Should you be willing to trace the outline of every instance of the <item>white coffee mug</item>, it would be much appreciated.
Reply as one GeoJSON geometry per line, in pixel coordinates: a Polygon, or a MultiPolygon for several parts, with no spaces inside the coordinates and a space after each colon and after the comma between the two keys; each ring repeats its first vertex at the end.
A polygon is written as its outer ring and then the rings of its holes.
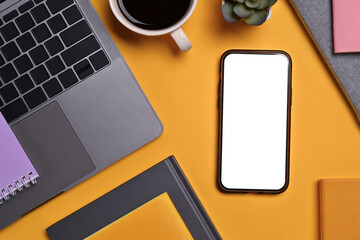
{"type": "Polygon", "coordinates": [[[120,9],[118,2],[118,0],[109,0],[110,6],[115,16],[118,20],[120,22],[126,27],[131,30],[140,34],[150,36],[157,36],[166,34],[170,33],[170,34],[177,44],[182,51],[187,51],[193,47],[191,43],[184,32],[181,27],[190,17],[194,11],[196,6],[197,0],[191,0],[188,10],[180,20],[176,23],[171,26],[164,29],[156,30],[150,30],[141,28],[131,23],[124,15],[120,9]]]}

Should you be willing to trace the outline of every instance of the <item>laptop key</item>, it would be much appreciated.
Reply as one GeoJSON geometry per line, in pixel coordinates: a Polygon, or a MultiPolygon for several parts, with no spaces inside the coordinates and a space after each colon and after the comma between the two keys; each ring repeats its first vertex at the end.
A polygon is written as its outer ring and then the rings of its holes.
{"type": "Polygon", "coordinates": [[[98,52],[91,56],[89,57],[90,61],[95,69],[96,70],[98,70],[109,64],[109,61],[103,51],[102,50],[98,52]]]}
{"type": "MultiPolygon", "coordinates": [[[[1,55],[0,56],[0,66],[4,65],[5,63],[5,61],[1,55]]],[[[0,84],[0,86],[1,86],[1,85],[0,84]]]]}
{"type": "Polygon", "coordinates": [[[35,23],[31,17],[29,13],[25,13],[25,14],[17,18],[15,21],[21,32],[23,32],[23,33],[35,26],[35,23]]]}
{"type": "Polygon", "coordinates": [[[3,39],[0,37],[0,45],[1,47],[4,43],[3,39]]]}
{"type": "Polygon", "coordinates": [[[70,6],[73,2],[73,0],[60,0],[62,1],[56,0],[47,0],[46,3],[51,12],[52,13],[54,14],[62,10],[68,6],[70,6]]]}
{"type": "Polygon", "coordinates": [[[36,65],[37,65],[43,62],[49,58],[49,56],[45,49],[42,45],[40,45],[29,52],[31,58],[35,64],[36,65]]]}
{"type": "Polygon", "coordinates": [[[61,86],[56,78],[54,78],[43,84],[43,87],[49,98],[51,98],[58,94],[62,91],[62,87],[61,86]]]}
{"type": "Polygon", "coordinates": [[[44,44],[46,48],[48,51],[52,56],[58,53],[64,49],[64,47],[59,38],[60,37],[55,36],[49,40],[44,44]]]}
{"type": "Polygon", "coordinates": [[[37,42],[40,43],[44,41],[50,37],[51,37],[51,34],[48,28],[45,23],[43,23],[32,30],[32,32],[37,42]]]}
{"type": "MultiPolygon", "coordinates": [[[[44,4],[41,4],[30,11],[36,22],[39,23],[45,20],[50,17],[50,13],[49,12],[46,8],[44,4]]],[[[56,0],[58,1],[60,0],[56,0]]]]}
{"type": "Polygon", "coordinates": [[[2,52],[4,56],[7,61],[10,61],[20,55],[20,51],[14,42],[12,42],[6,45],[1,48],[1,52],[2,52]]]}
{"type": "Polygon", "coordinates": [[[0,89],[0,94],[5,102],[7,103],[13,100],[19,96],[19,95],[16,89],[12,83],[9,84],[5,86],[0,89]]]}
{"type": "Polygon", "coordinates": [[[2,100],[1,99],[0,97],[0,106],[1,108],[4,104],[2,100]]]}
{"type": "Polygon", "coordinates": [[[32,37],[30,33],[27,33],[18,38],[17,39],[16,41],[23,53],[30,49],[34,47],[36,43],[35,42],[34,38],[32,37]]]}
{"type": "Polygon", "coordinates": [[[50,78],[50,76],[43,65],[41,65],[30,72],[30,74],[35,83],[39,85],[40,84],[50,78]]]}
{"type": "Polygon", "coordinates": [[[85,20],[84,20],[80,22],[61,33],[60,36],[64,43],[67,47],[70,46],[75,43],[84,38],[92,33],[92,32],[85,20]]]}
{"type": "Polygon", "coordinates": [[[0,76],[3,82],[6,83],[10,82],[11,81],[17,77],[18,75],[13,66],[10,63],[0,68],[0,76]]]}
{"type": "Polygon", "coordinates": [[[23,94],[30,90],[31,89],[35,87],[34,83],[33,83],[28,74],[26,74],[16,80],[15,79],[15,84],[20,93],[23,94]]]}
{"type": "Polygon", "coordinates": [[[24,101],[20,98],[2,108],[0,111],[3,115],[7,122],[9,123],[16,119],[27,112],[28,110],[28,108],[26,106],[24,101]]]}
{"type": "Polygon", "coordinates": [[[87,38],[76,44],[70,48],[61,53],[61,56],[65,62],[67,66],[70,66],[86,57],[87,56],[91,54],[100,48],[100,46],[94,36],[91,36],[87,38]]]}
{"type": "Polygon", "coordinates": [[[21,12],[19,13],[23,13],[25,12],[33,7],[34,7],[34,5],[33,1],[29,1],[25,3],[18,8],[18,10],[21,12]]]}
{"type": "Polygon", "coordinates": [[[58,14],[47,21],[48,25],[53,33],[55,34],[66,28],[67,25],[66,24],[61,14],[58,14]]]}
{"type": "Polygon", "coordinates": [[[68,69],[68,70],[60,74],[58,77],[61,83],[64,88],[68,88],[78,82],[78,80],[76,76],[72,70],[73,69],[68,69]]]}
{"type": "Polygon", "coordinates": [[[38,4],[44,0],[34,0],[36,4],[38,4]]]}
{"type": "Polygon", "coordinates": [[[39,105],[47,100],[47,98],[43,90],[39,87],[35,89],[24,95],[24,99],[30,109],[32,109],[39,105]]]}
{"type": "Polygon", "coordinates": [[[45,64],[47,68],[51,74],[51,75],[55,75],[65,69],[65,67],[59,56],[56,56],[45,63],[45,64]]]}
{"type": "Polygon", "coordinates": [[[74,69],[78,76],[81,80],[87,77],[93,73],[94,73],[94,71],[92,67],[87,59],[84,60],[74,66],[74,69]]]}
{"type": "Polygon", "coordinates": [[[76,5],[74,5],[64,11],[63,14],[68,24],[71,25],[81,19],[82,19],[82,15],[78,9],[76,5]]]}
{"type": "Polygon", "coordinates": [[[19,32],[16,27],[14,23],[12,22],[9,23],[1,28],[0,27],[0,31],[5,40],[6,41],[8,42],[19,35],[19,32]]]}
{"type": "Polygon", "coordinates": [[[4,16],[3,18],[5,22],[8,22],[13,19],[19,15],[17,11],[18,10],[14,10],[4,16]]]}
{"type": "Polygon", "coordinates": [[[14,60],[14,64],[19,73],[22,74],[31,69],[33,66],[32,62],[31,62],[29,57],[26,55],[24,55],[18,58],[19,59],[14,60]]]}

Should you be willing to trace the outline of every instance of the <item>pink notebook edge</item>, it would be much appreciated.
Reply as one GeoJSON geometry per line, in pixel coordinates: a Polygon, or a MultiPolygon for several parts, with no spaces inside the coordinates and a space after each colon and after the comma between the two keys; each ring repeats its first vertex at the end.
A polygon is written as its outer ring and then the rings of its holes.
{"type": "MultiPolygon", "coordinates": [[[[332,19],[333,41],[333,52],[334,54],[345,53],[353,53],[360,52],[360,30],[359,31],[359,36],[357,40],[357,42],[352,43],[346,42],[348,43],[344,43],[344,38],[340,37],[341,31],[343,31],[346,24],[345,19],[343,22],[340,15],[342,15],[342,14],[339,9],[339,8],[343,7],[338,5],[340,4],[346,4],[345,2],[346,0],[332,0],[332,19]]],[[[355,21],[353,22],[358,22],[358,26],[354,26],[353,29],[360,29],[360,20],[360,16],[358,13],[354,13],[359,19],[358,18],[359,21],[355,21]]],[[[354,1],[355,4],[359,4],[359,8],[360,6],[360,2],[357,2],[357,0],[347,0],[348,1],[354,1]]],[[[347,6],[346,8],[346,12],[348,15],[349,11],[349,8],[347,6]]],[[[354,9],[358,9],[356,6],[354,9]]]]}

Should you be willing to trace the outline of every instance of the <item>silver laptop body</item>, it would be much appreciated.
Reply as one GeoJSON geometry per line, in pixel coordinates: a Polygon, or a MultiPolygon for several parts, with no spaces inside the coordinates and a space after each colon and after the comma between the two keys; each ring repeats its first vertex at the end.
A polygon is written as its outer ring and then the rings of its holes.
{"type": "Polygon", "coordinates": [[[13,222],[29,211],[55,196],[71,188],[149,142],[161,135],[163,126],[98,16],[89,0],[0,0],[0,18],[2,22],[0,29],[0,59],[4,58],[4,63],[0,62],[0,110],[7,119],[22,146],[40,175],[37,184],[13,197],[0,206],[0,229],[13,222]],[[8,88],[13,92],[6,92],[8,88]]]}

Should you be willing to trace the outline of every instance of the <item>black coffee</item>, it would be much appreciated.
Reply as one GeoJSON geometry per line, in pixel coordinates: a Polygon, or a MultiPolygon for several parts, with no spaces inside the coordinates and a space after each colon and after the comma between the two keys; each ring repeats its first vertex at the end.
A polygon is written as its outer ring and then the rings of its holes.
{"type": "Polygon", "coordinates": [[[130,22],[135,25],[139,27],[144,29],[157,30],[166,28],[171,26],[178,22],[186,13],[190,5],[190,0],[118,0],[120,7],[121,11],[130,22]]]}

